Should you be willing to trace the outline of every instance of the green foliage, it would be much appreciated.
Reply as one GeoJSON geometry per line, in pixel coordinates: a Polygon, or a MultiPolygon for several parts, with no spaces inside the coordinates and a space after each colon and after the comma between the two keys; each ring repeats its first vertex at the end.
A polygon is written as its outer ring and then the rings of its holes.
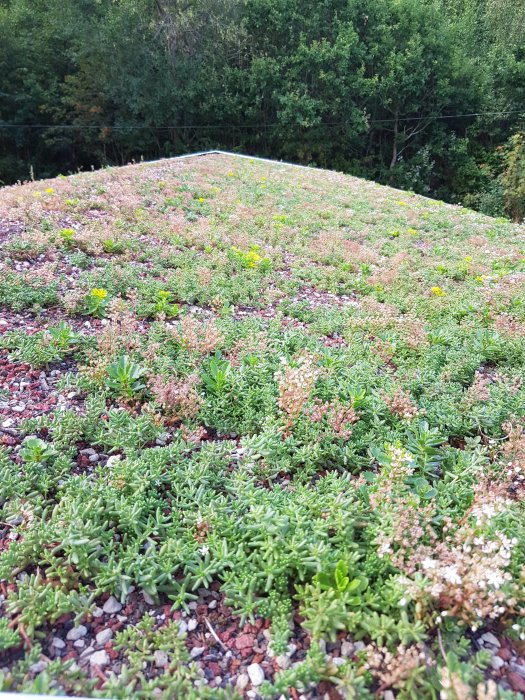
{"type": "Polygon", "coordinates": [[[106,382],[107,387],[116,394],[127,398],[131,398],[139,392],[146,386],[142,380],[146,370],[142,367],[135,363],[126,355],[122,355],[118,360],[110,364],[107,371],[108,375],[106,382]]]}
{"type": "Polygon", "coordinates": [[[45,463],[56,454],[54,448],[44,441],[35,437],[29,437],[24,440],[20,452],[21,458],[26,462],[45,463]]]}
{"type": "Polygon", "coordinates": [[[91,608],[94,596],[89,594],[87,589],[81,585],[77,590],[67,591],[56,587],[51,581],[45,582],[39,574],[30,574],[19,585],[16,592],[11,594],[6,601],[6,608],[9,614],[17,614],[19,623],[25,626],[28,634],[32,635],[37,627],[43,624],[46,620],[55,621],[62,615],[66,613],[75,613],[78,619],[87,614],[91,608]]]}
{"type": "Polygon", "coordinates": [[[106,239],[102,241],[102,246],[105,253],[114,255],[118,255],[123,253],[125,249],[125,245],[121,241],[117,241],[113,239],[106,239]]]}
{"type": "Polygon", "coordinates": [[[180,310],[180,306],[173,302],[173,296],[171,292],[162,290],[159,290],[154,305],[154,312],[157,316],[161,315],[170,318],[177,316],[180,310]]]}
{"type": "Polygon", "coordinates": [[[21,644],[21,638],[17,630],[9,628],[9,620],[5,618],[0,618],[0,652],[10,648],[18,646],[21,644]]]}
{"type": "Polygon", "coordinates": [[[93,288],[85,299],[83,314],[90,315],[96,318],[104,318],[106,308],[109,302],[108,294],[105,288],[93,288]]]}
{"type": "Polygon", "coordinates": [[[24,332],[14,331],[5,334],[0,340],[0,346],[9,349],[11,357],[15,360],[27,363],[35,367],[43,367],[61,360],[81,347],[85,340],[81,335],[74,332],[72,328],[62,320],[56,327],[52,327],[45,331],[30,335],[24,332]]]}
{"type": "Polygon", "coordinates": [[[505,159],[505,169],[502,175],[502,180],[504,191],[505,208],[509,216],[516,221],[523,221],[525,218],[525,140],[522,133],[517,133],[509,141],[505,159]]]}
{"type": "MultiPolygon", "coordinates": [[[[198,1],[183,9],[168,1],[154,3],[138,0],[124,4],[100,1],[87,9],[72,0],[35,5],[27,0],[16,0],[1,8],[0,30],[5,39],[0,55],[4,123],[16,128],[3,129],[4,150],[0,163],[0,181],[9,182],[28,178],[30,171],[42,177],[89,167],[156,158],[215,146],[349,171],[408,189],[474,205],[493,215],[503,212],[503,197],[512,216],[520,216],[516,200],[520,188],[510,183],[512,164],[504,168],[498,149],[522,129],[523,79],[525,72],[521,5],[483,0],[475,5],[457,0],[378,0],[365,2],[332,0],[302,6],[281,4],[269,7],[268,0],[198,1]],[[499,176],[504,169],[509,184],[502,187],[499,176]],[[244,56],[242,63],[232,63],[231,55],[244,56]],[[52,50],[58,42],[63,51],[52,50]]],[[[164,208],[180,205],[188,222],[211,214],[211,193],[197,187],[187,199],[178,192],[164,197],[164,208]]],[[[240,266],[267,268],[268,260],[250,250],[236,253],[240,266]]],[[[106,254],[122,253],[123,243],[109,238],[102,242],[106,254]]],[[[75,247],[75,236],[60,234],[67,249],[75,247]]],[[[277,226],[288,226],[285,213],[274,216],[277,226]]],[[[74,211],[79,202],[72,196],[65,201],[74,211]]]]}
{"type": "Polygon", "coordinates": [[[222,700],[234,697],[230,691],[218,689],[196,688],[194,682],[198,667],[190,659],[183,635],[177,622],[170,621],[165,625],[156,628],[155,618],[145,615],[137,625],[118,633],[115,639],[115,648],[124,652],[125,664],[119,679],[113,676],[108,685],[108,691],[116,698],[126,698],[125,693],[134,693],[133,697],[146,697],[153,692],[161,698],[182,697],[192,700],[198,700],[210,698],[222,700]],[[165,651],[168,661],[160,673],[155,663],[155,651],[165,651]]]}
{"type": "Polygon", "coordinates": [[[2,276],[0,280],[0,304],[4,305],[14,311],[20,311],[24,309],[32,309],[37,310],[41,308],[52,306],[58,303],[58,291],[59,285],[58,281],[50,284],[41,283],[26,280],[23,275],[8,270],[2,276]]]}
{"type": "Polygon", "coordinates": [[[214,356],[209,359],[203,368],[201,375],[203,383],[207,390],[212,394],[219,395],[225,390],[231,370],[230,364],[226,359],[222,358],[221,353],[217,352],[214,356]]]}

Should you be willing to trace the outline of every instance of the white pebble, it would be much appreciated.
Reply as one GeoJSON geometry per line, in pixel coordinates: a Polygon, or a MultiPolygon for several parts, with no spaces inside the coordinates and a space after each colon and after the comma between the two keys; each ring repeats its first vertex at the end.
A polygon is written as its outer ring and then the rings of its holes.
{"type": "Polygon", "coordinates": [[[103,607],[103,612],[107,614],[113,614],[118,613],[122,609],[122,605],[114,596],[110,596],[110,597],[105,603],[103,607]]]}
{"type": "Polygon", "coordinates": [[[95,666],[105,666],[110,663],[110,659],[108,653],[104,650],[94,652],[89,658],[90,665],[95,666]]]}
{"type": "Polygon", "coordinates": [[[97,644],[102,646],[106,644],[113,636],[113,631],[110,627],[106,629],[104,629],[97,633],[96,640],[97,644]]]}
{"type": "Polygon", "coordinates": [[[250,680],[249,676],[245,673],[243,673],[238,676],[236,683],[236,687],[240,690],[243,691],[247,686],[250,681],[250,680]]]}
{"type": "Polygon", "coordinates": [[[253,686],[258,686],[262,684],[265,679],[264,671],[260,665],[256,663],[248,665],[247,671],[248,675],[253,686]]]}
{"type": "Polygon", "coordinates": [[[80,626],[71,628],[67,634],[66,639],[72,641],[76,641],[84,637],[87,633],[87,629],[84,625],[80,625],[80,626]]]}
{"type": "Polygon", "coordinates": [[[193,659],[197,658],[203,654],[206,648],[207,647],[195,647],[190,650],[190,657],[193,659]]]}

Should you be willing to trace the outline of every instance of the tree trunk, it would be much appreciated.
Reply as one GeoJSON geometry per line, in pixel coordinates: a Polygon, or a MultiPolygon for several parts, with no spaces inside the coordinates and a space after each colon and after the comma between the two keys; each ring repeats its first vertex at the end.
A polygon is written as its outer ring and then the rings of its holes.
{"type": "Polygon", "coordinates": [[[394,130],[393,143],[392,152],[392,156],[389,168],[391,170],[394,168],[397,161],[397,156],[398,146],[397,142],[398,132],[398,113],[396,110],[395,117],[394,130]]]}

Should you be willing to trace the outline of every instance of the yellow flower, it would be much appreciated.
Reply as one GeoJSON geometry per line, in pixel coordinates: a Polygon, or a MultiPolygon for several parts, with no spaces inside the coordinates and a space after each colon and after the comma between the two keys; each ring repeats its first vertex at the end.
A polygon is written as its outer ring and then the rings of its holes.
{"type": "Polygon", "coordinates": [[[408,206],[407,202],[401,200],[397,202],[399,203],[398,204],[402,206],[408,206]]]}
{"type": "Polygon", "coordinates": [[[431,288],[431,293],[435,296],[445,296],[446,294],[439,286],[435,286],[431,288]]]}
{"type": "Polygon", "coordinates": [[[205,200],[205,198],[201,197],[199,197],[198,200],[198,202],[203,203],[205,200]]]}
{"type": "Polygon", "coordinates": [[[416,229],[412,228],[408,228],[407,232],[412,235],[417,235],[418,233],[418,231],[416,229]]]}
{"type": "Polygon", "coordinates": [[[106,290],[102,288],[93,288],[91,292],[91,296],[98,299],[104,299],[106,298],[108,294],[106,290]]]}
{"type": "Polygon", "coordinates": [[[476,276],[475,279],[478,282],[483,282],[485,278],[483,275],[478,275],[480,276],[476,276]]]}
{"type": "Polygon", "coordinates": [[[52,188],[47,188],[45,193],[52,194],[54,193],[54,189],[52,188]]]}
{"type": "Polygon", "coordinates": [[[470,256],[465,256],[464,259],[465,262],[470,262],[472,261],[472,257],[470,256]]]}
{"type": "Polygon", "coordinates": [[[261,260],[261,256],[257,253],[254,251],[250,251],[250,252],[246,254],[246,258],[248,266],[249,267],[253,268],[257,266],[257,263],[261,260]]]}
{"type": "Polygon", "coordinates": [[[227,173],[227,176],[231,178],[231,177],[235,177],[235,173],[232,171],[231,171],[227,173]]]}

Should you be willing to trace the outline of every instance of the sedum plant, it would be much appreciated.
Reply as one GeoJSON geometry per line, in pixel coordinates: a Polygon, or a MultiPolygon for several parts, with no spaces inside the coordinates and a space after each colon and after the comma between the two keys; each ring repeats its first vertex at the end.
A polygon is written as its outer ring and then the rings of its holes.
{"type": "Polygon", "coordinates": [[[128,355],[121,355],[118,360],[110,364],[107,370],[106,386],[115,394],[127,398],[132,398],[146,387],[145,383],[141,380],[146,371],[145,368],[133,362],[128,355]]]}

